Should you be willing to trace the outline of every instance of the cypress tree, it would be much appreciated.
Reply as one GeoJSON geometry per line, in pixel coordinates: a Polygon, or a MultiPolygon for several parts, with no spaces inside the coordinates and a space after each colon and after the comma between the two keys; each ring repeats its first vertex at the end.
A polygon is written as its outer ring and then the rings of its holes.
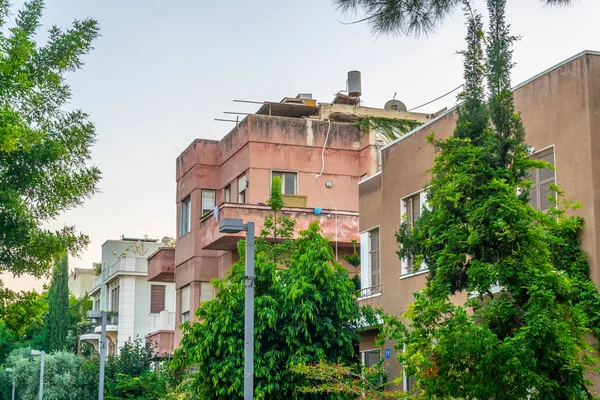
{"type": "Polygon", "coordinates": [[[68,330],[68,314],[69,300],[68,277],[68,258],[66,254],[55,261],[50,288],[48,294],[48,303],[49,307],[46,320],[46,351],[50,352],[64,349],[66,345],[66,341],[68,330]]]}

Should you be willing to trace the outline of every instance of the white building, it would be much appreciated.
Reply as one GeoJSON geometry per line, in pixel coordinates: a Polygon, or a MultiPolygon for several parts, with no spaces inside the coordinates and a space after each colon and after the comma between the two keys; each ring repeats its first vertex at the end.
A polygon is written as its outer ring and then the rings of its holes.
{"type": "MultiPolygon", "coordinates": [[[[108,354],[118,354],[120,349],[126,341],[134,339],[138,337],[144,339],[149,334],[156,330],[157,323],[161,328],[174,329],[174,321],[172,317],[175,305],[175,296],[174,283],[154,282],[148,282],[148,257],[164,245],[156,240],[124,237],[120,240],[107,240],[102,246],[102,272],[95,280],[90,295],[93,301],[93,309],[99,311],[110,311],[116,313],[109,320],[107,326],[108,354]]],[[[90,343],[97,349],[100,337],[101,327],[96,325],[93,333],[82,335],[80,339],[90,343]]]]}

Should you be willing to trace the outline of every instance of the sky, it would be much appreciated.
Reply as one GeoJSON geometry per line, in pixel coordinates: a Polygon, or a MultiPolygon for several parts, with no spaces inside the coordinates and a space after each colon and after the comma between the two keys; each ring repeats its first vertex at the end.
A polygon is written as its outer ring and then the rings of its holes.
{"type": "MultiPolygon", "coordinates": [[[[100,262],[101,246],[105,240],[148,235],[152,237],[175,236],[175,159],[195,138],[220,139],[233,127],[232,123],[214,121],[215,118],[229,118],[223,111],[255,112],[257,105],[236,103],[232,100],[275,101],[301,93],[310,93],[320,102],[330,102],[338,91],[345,89],[347,70],[362,71],[362,101],[365,106],[381,107],[394,96],[412,108],[436,98],[462,84],[462,60],[456,52],[464,48],[465,18],[459,10],[431,36],[417,38],[374,35],[365,24],[343,25],[341,21],[352,21],[357,16],[340,14],[329,0],[224,0],[216,2],[185,0],[158,1],[154,0],[47,0],[42,31],[53,25],[68,27],[74,19],[94,18],[99,21],[102,36],[95,42],[95,50],[85,57],[83,69],[67,76],[74,95],[68,107],[83,109],[96,125],[97,141],[92,150],[92,163],[102,170],[101,191],[80,208],[68,211],[45,225],[53,230],[70,224],[91,237],[90,246],[78,257],[70,257],[70,267],[91,268],[93,262],[100,262]]],[[[513,34],[523,37],[515,44],[513,82],[517,84],[584,50],[600,50],[600,36],[597,32],[597,17],[600,13],[600,2],[596,0],[577,0],[568,8],[545,7],[537,0],[508,0],[507,15],[513,34]]],[[[43,282],[29,277],[14,278],[6,275],[1,278],[13,289],[40,289],[43,282]]],[[[433,112],[456,104],[452,95],[416,111],[433,112]]],[[[485,3],[481,0],[474,0],[475,7],[485,14],[485,3]]],[[[23,2],[14,0],[14,13],[23,2]]]]}

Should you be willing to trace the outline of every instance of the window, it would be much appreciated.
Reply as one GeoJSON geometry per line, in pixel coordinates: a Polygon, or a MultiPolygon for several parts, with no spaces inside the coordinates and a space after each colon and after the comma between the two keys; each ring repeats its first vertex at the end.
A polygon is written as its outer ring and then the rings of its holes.
{"type": "Polygon", "coordinates": [[[245,173],[244,175],[240,176],[237,181],[238,185],[238,203],[246,203],[247,187],[247,181],[245,173]]]}
{"type": "Polygon", "coordinates": [[[201,282],[200,285],[200,303],[202,303],[214,299],[215,295],[215,293],[214,288],[210,282],[201,282]]]}
{"type": "Polygon", "coordinates": [[[366,367],[371,367],[378,363],[380,359],[380,352],[377,348],[373,350],[369,350],[361,352],[361,358],[362,364],[366,367]]]}
{"type": "Polygon", "coordinates": [[[181,309],[181,321],[182,323],[190,320],[190,285],[186,285],[188,286],[184,286],[181,290],[181,305],[180,303],[181,309]]]}
{"type": "Polygon", "coordinates": [[[100,311],[100,299],[96,299],[94,303],[94,308],[92,308],[96,311],[100,311]]]}
{"type": "Polygon", "coordinates": [[[297,195],[297,172],[272,171],[271,176],[271,180],[276,176],[280,177],[282,181],[282,193],[286,195],[297,195]]]}
{"type": "Polygon", "coordinates": [[[187,196],[186,198],[181,201],[180,214],[180,237],[188,233],[189,233],[191,224],[191,196],[187,196]]]}
{"type": "MultiPolygon", "coordinates": [[[[551,169],[539,169],[529,171],[528,175],[528,179],[532,179],[533,183],[529,193],[529,203],[532,207],[541,211],[546,211],[554,204],[548,199],[548,195],[556,194],[550,190],[550,186],[555,183],[555,171],[551,169]]],[[[544,151],[532,156],[532,158],[548,162],[554,167],[554,149],[553,148],[544,151]]]]}
{"type": "MultiPolygon", "coordinates": [[[[421,215],[423,209],[426,205],[426,192],[422,191],[402,199],[401,206],[401,213],[402,217],[406,216],[406,221],[409,227],[413,228],[421,215]]],[[[413,257],[411,255],[407,255],[407,257],[402,260],[402,268],[401,275],[409,275],[414,273],[418,270],[426,270],[428,265],[424,264],[420,266],[415,266],[413,257]]]]}
{"type": "Polygon", "coordinates": [[[151,285],[151,295],[150,314],[157,314],[165,309],[165,286],[161,285],[151,285]]]}
{"type": "Polygon", "coordinates": [[[226,202],[231,202],[231,184],[228,184],[223,190],[223,201],[226,202]]]}
{"type": "Polygon", "coordinates": [[[381,282],[380,259],[379,248],[380,250],[380,240],[379,229],[377,228],[361,234],[361,259],[369,261],[361,263],[361,296],[370,296],[381,293],[381,282]]]}
{"type": "Polygon", "coordinates": [[[216,202],[216,192],[215,190],[211,190],[203,189],[202,192],[202,206],[201,215],[203,215],[211,211],[215,208],[216,202]]]}
{"type": "Polygon", "coordinates": [[[111,311],[116,312],[120,311],[119,310],[119,301],[120,287],[118,286],[114,287],[111,291],[111,311]]]}

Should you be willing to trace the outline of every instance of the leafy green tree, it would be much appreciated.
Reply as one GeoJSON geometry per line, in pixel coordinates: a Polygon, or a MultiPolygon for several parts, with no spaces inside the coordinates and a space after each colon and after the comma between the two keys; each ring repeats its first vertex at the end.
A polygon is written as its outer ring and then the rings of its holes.
{"type": "MultiPolygon", "coordinates": [[[[442,24],[445,19],[450,17],[452,13],[461,7],[470,7],[472,0],[393,0],[389,1],[373,0],[333,0],[334,4],[344,12],[353,12],[365,16],[354,23],[367,22],[374,33],[405,35],[410,34],[418,36],[431,33],[442,24]]],[[[557,6],[565,6],[573,3],[573,0],[540,0],[544,5],[557,6]]]]}
{"type": "MultiPolygon", "coordinates": [[[[44,374],[44,399],[53,400],[81,400],[76,389],[76,381],[78,377],[78,370],[80,362],[80,358],[73,354],[68,352],[58,352],[45,355],[44,374]]],[[[12,377],[15,381],[19,400],[37,400],[39,396],[40,362],[40,356],[31,356],[29,347],[14,351],[8,358],[7,365],[13,368],[12,377]]],[[[4,394],[6,399],[10,398],[4,394]]]]}
{"type": "Polygon", "coordinates": [[[6,25],[10,7],[8,0],[0,0],[0,104],[0,272],[18,275],[28,273],[38,277],[48,273],[53,259],[67,251],[76,253],[89,243],[88,237],[79,233],[71,225],[55,232],[42,228],[43,223],[52,219],[64,211],[80,205],[95,193],[100,174],[98,169],[87,165],[90,158],[90,146],[95,142],[95,128],[83,111],[65,109],[72,94],[64,76],[82,67],[82,57],[92,49],[92,41],[98,37],[98,24],[94,19],[76,20],[71,28],[63,30],[56,26],[50,27],[47,43],[41,46],[36,44],[44,4],[43,0],[31,0],[25,3],[11,26],[6,25]]]}
{"type": "Polygon", "coordinates": [[[69,324],[69,300],[68,277],[68,259],[65,254],[56,261],[48,294],[48,311],[45,324],[46,332],[46,338],[45,347],[47,352],[61,350],[65,350],[69,324]]]}
{"type": "Polygon", "coordinates": [[[31,327],[39,328],[43,322],[43,316],[47,309],[47,304],[43,296],[34,291],[27,291],[15,292],[3,287],[2,282],[0,282],[0,318],[6,328],[10,330],[18,337],[24,334],[27,329],[31,327]]]}
{"type": "Polygon", "coordinates": [[[77,298],[72,294],[69,295],[68,316],[68,332],[66,340],[66,349],[75,353],[78,352],[79,337],[88,331],[90,323],[86,313],[92,309],[92,301],[91,297],[87,295],[77,298]]]}
{"type": "Polygon", "coordinates": [[[387,317],[386,334],[398,340],[398,356],[408,376],[416,376],[418,390],[427,398],[527,399],[592,399],[585,373],[599,366],[586,339],[589,332],[598,333],[599,296],[590,279],[585,255],[578,246],[577,234],[583,225],[581,219],[564,215],[573,204],[566,201],[560,204],[550,196],[556,205],[545,214],[528,205],[528,189],[533,183],[525,177],[532,168],[552,168],[548,163],[527,158],[522,119],[514,110],[510,81],[512,38],[504,18],[505,0],[488,0],[490,27],[487,40],[487,60],[483,60],[480,16],[469,13],[468,49],[465,53],[466,91],[454,137],[444,140],[430,139],[438,151],[428,189],[428,207],[412,229],[404,221],[398,234],[401,256],[413,255],[416,266],[425,261],[430,271],[426,288],[415,296],[415,300],[403,317],[410,323],[408,328],[398,320],[387,317]],[[483,99],[478,73],[485,64],[488,87],[488,112],[482,110],[483,99]],[[452,303],[451,296],[466,292],[470,298],[463,306],[452,303]]]}
{"type": "MultiPolygon", "coordinates": [[[[290,239],[293,229],[293,219],[282,225],[281,217],[265,221],[265,230],[257,241],[255,260],[256,277],[255,282],[255,398],[308,398],[299,390],[306,378],[290,369],[297,364],[324,362],[352,364],[357,362],[353,344],[359,340],[360,322],[364,317],[372,323],[374,316],[366,310],[363,314],[356,301],[356,292],[345,268],[335,261],[328,239],[322,237],[318,226],[315,222],[294,241],[290,239]],[[275,235],[280,239],[276,242],[269,242],[275,235]],[[276,235],[274,229],[284,229],[276,235]]],[[[222,399],[242,399],[243,390],[244,274],[244,241],[239,241],[238,248],[242,261],[233,265],[225,279],[212,281],[218,291],[215,299],[202,304],[196,313],[201,322],[183,324],[184,335],[172,363],[172,369],[192,368],[190,389],[201,398],[222,399]]],[[[280,202],[270,201],[273,208],[280,202]]]]}

